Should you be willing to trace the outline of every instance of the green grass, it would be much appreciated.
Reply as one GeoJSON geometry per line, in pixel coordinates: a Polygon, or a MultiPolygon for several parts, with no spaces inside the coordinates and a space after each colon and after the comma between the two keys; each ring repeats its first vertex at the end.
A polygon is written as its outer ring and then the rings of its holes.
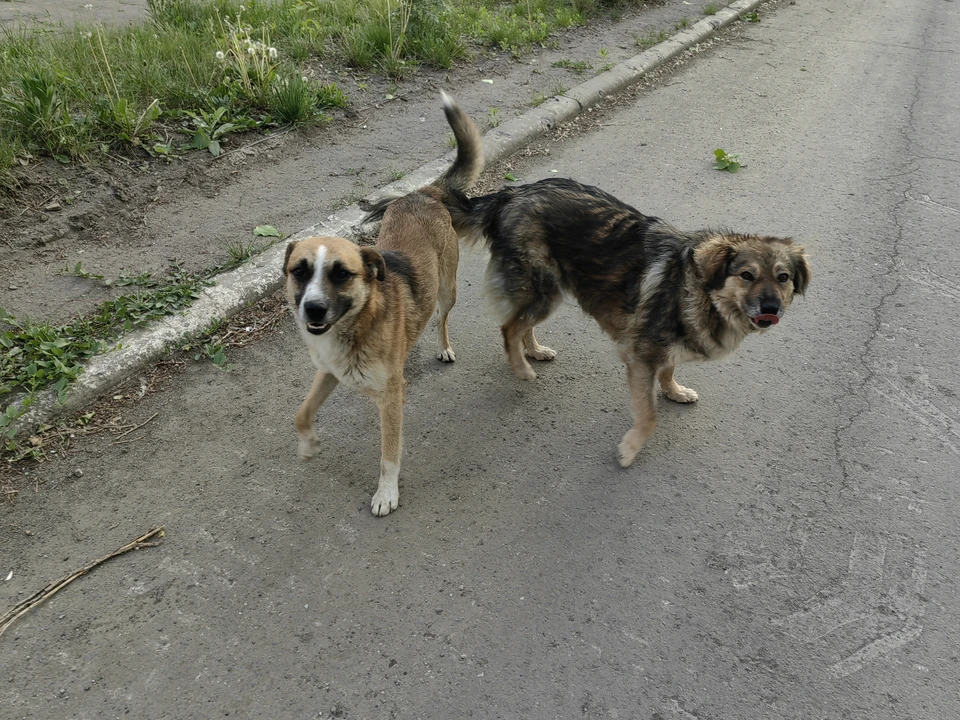
{"type": "Polygon", "coordinates": [[[584,24],[589,17],[626,4],[642,5],[641,0],[324,0],[149,0],[149,21],[123,28],[82,25],[57,29],[21,26],[0,27],[0,191],[10,186],[9,169],[28,154],[54,156],[64,162],[87,159],[113,148],[154,148],[161,137],[184,135],[187,143],[178,149],[165,146],[155,153],[174,158],[177,150],[196,149],[217,152],[229,133],[324,120],[324,109],[347,104],[341,88],[310,80],[309,65],[316,60],[347,63],[359,69],[403,78],[422,66],[445,69],[468,57],[475,47],[492,47],[516,53],[546,41],[557,29],[584,24]],[[195,121],[222,110],[219,121],[229,128],[215,138],[195,121]]]}
{"type": "Polygon", "coordinates": [[[557,68],[562,68],[567,69],[578,75],[584,74],[587,70],[592,69],[592,65],[584,61],[574,61],[567,59],[562,59],[552,63],[552,67],[557,68]]]}
{"type": "Polygon", "coordinates": [[[669,33],[663,30],[658,31],[651,29],[647,34],[647,35],[635,37],[635,44],[643,50],[645,50],[667,40],[670,36],[669,33]]]}
{"type": "Polygon", "coordinates": [[[721,6],[717,3],[712,2],[705,5],[702,10],[703,14],[709,16],[715,15],[719,10],[721,6]]]}

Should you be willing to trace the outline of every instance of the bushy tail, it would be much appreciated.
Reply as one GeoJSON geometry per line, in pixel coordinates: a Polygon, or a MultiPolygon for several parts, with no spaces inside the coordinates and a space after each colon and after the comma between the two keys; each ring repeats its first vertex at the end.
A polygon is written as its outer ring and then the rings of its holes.
{"type": "Polygon", "coordinates": [[[454,164],[434,183],[442,188],[464,192],[474,185],[484,166],[482,142],[480,131],[470,117],[458,107],[450,96],[441,91],[444,113],[457,141],[457,153],[454,164]]]}
{"type": "MultiPolygon", "coordinates": [[[[481,133],[470,117],[445,92],[441,92],[444,113],[457,141],[457,153],[454,163],[432,184],[443,191],[444,203],[449,206],[448,198],[459,194],[466,201],[462,193],[473,186],[483,169],[484,161],[481,133]]],[[[381,220],[388,206],[401,196],[388,196],[372,204],[370,210],[363,220],[364,223],[381,220]]],[[[455,206],[460,203],[453,201],[455,206]]]]}

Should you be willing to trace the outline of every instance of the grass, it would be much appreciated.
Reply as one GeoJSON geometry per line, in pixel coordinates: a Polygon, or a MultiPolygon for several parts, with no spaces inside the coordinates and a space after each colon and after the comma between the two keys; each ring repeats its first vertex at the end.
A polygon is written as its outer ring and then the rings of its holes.
{"type": "Polygon", "coordinates": [[[584,61],[574,61],[567,59],[562,59],[552,63],[552,67],[557,68],[561,68],[569,70],[575,74],[580,75],[584,74],[588,70],[592,69],[592,65],[584,61]]]}
{"type": "Polygon", "coordinates": [[[19,26],[0,27],[0,190],[14,185],[8,169],[32,155],[52,156],[64,162],[88,160],[114,148],[141,148],[169,159],[188,149],[218,153],[231,134],[324,120],[327,108],[343,107],[347,101],[340,87],[311,80],[310,64],[319,61],[345,62],[361,70],[403,78],[422,66],[446,69],[469,56],[475,47],[491,47],[517,53],[535,44],[545,44],[553,31],[585,23],[589,17],[628,4],[642,5],[642,0],[371,0],[148,0],[149,21],[128,27],[79,26],[59,29],[19,26]],[[172,134],[186,143],[176,148],[160,140],[172,134]],[[218,137],[206,124],[218,112],[218,137]]]}
{"type": "Polygon", "coordinates": [[[667,40],[670,36],[668,32],[664,30],[657,31],[652,29],[647,34],[647,35],[635,37],[635,44],[643,50],[645,50],[667,40]]]}
{"type": "Polygon", "coordinates": [[[709,16],[715,15],[719,10],[721,6],[717,3],[712,2],[705,5],[702,10],[703,14],[709,16]]]}

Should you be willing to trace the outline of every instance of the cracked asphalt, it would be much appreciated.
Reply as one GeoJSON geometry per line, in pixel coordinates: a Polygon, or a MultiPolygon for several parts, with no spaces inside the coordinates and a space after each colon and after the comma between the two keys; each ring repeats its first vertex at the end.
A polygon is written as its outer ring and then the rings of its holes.
{"type": "Polygon", "coordinates": [[[55,578],[160,523],[168,528],[164,544],[113,560],[14,624],[0,639],[0,707],[4,718],[641,718],[653,720],[939,720],[960,716],[960,414],[957,323],[960,150],[960,2],[834,0],[783,4],[666,80],[603,116],[601,125],[515,167],[522,182],[558,174],[597,184],[645,211],[685,227],[720,226],[794,236],[812,252],[813,284],[774,330],[749,340],[729,362],[678,368],[678,380],[701,393],[695,407],[660,403],[660,426],[632,468],[619,470],[614,447],[629,424],[623,368],[594,323],[567,304],[539,335],[560,354],[531,386],[512,379],[479,290],[484,258],[465,254],[450,330],[458,362],[444,367],[432,359],[433,337],[424,339],[410,360],[400,510],[381,520],[367,506],[376,482],[379,439],[374,408],[357,396],[337,391],[320,413],[321,457],[299,464],[291,418],[312,377],[306,352],[289,323],[282,332],[231,355],[233,373],[192,365],[139,407],[140,421],[159,413],[129,445],[87,440],[71,458],[42,466],[47,483],[3,511],[0,551],[0,604],[7,607],[55,578]],[[746,167],[735,176],[710,169],[715,147],[740,154],[746,167]]]}

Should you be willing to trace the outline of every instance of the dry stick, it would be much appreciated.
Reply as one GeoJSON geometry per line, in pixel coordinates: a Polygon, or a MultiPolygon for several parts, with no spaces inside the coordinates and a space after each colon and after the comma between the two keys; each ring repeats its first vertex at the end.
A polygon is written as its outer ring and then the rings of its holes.
{"type": "Polygon", "coordinates": [[[51,597],[64,587],[111,559],[127,552],[145,547],[159,546],[160,542],[147,542],[153,537],[162,535],[164,528],[160,526],[151,529],[139,537],[109,554],[82,567],[70,574],[49,584],[29,598],[19,603],[0,617],[0,636],[15,621],[35,607],[51,597]]]}
{"type": "Polygon", "coordinates": [[[124,437],[129,434],[141,428],[147,424],[155,418],[160,412],[156,412],[144,422],[124,432],[116,437],[117,440],[124,437]]]}

